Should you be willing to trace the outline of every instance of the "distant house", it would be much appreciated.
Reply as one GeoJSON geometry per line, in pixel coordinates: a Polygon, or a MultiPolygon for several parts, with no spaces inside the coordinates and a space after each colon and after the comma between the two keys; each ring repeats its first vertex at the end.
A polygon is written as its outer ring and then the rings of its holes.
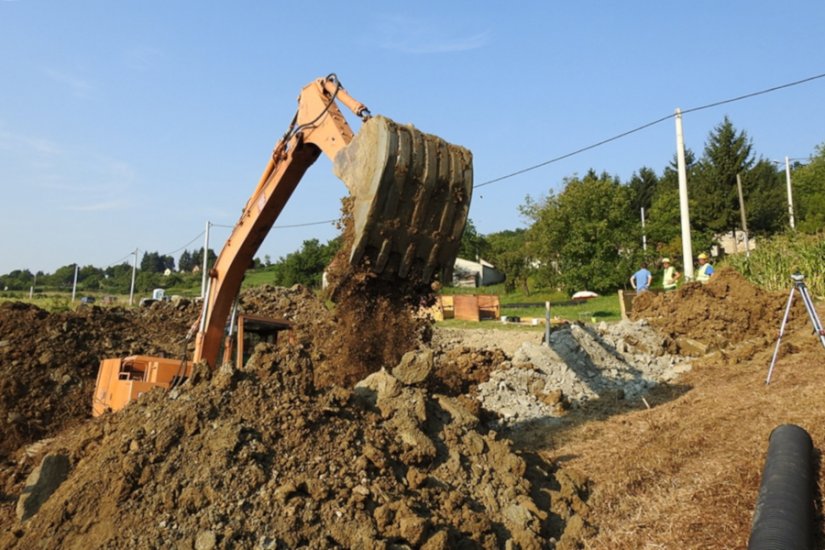
{"type": "Polygon", "coordinates": [[[506,278],[505,274],[498,270],[490,263],[482,259],[475,261],[457,258],[454,265],[453,276],[453,286],[476,287],[486,286],[503,282],[506,278]]]}
{"type": "Polygon", "coordinates": [[[163,273],[163,275],[167,277],[171,275],[172,274],[172,270],[170,268],[166,268],[163,273]]]}
{"type": "MultiPolygon", "coordinates": [[[[711,251],[711,256],[718,256],[722,254],[730,255],[745,252],[745,233],[738,229],[734,231],[715,235],[715,240],[720,244],[711,251]]],[[[748,234],[748,249],[753,251],[756,247],[756,238],[748,234]]]]}

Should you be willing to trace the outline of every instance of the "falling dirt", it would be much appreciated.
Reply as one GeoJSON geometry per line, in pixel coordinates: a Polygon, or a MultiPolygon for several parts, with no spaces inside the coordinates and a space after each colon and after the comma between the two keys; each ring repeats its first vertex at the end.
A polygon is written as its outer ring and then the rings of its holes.
{"type": "Polygon", "coordinates": [[[368,263],[350,264],[350,252],[353,235],[352,219],[349,213],[350,201],[344,200],[342,211],[342,247],[327,270],[331,298],[335,304],[335,314],[318,343],[325,359],[316,366],[315,384],[319,387],[334,385],[350,386],[367,375],[383,367],[390,368],[398,363],[403,354],[431,340],[431,320],[419,314],[420,309],[434,303],[434,297],[430,285],[413,276],[409,278],[390,278],[374,272],[368,263]]]}

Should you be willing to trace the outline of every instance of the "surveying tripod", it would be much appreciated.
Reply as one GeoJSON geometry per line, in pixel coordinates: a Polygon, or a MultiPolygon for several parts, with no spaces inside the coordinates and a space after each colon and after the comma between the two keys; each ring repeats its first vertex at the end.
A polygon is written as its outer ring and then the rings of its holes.
{"type": "Polygon", "coordinates": [[[812,299],[804,282],[804,276],[798,273],[791,276],[793,283],[780,328],[779,335],[773,355],[765,384],[770,384],[772,374],[777,358],[781,340],[786,326],[793,300],[795,291],[798,291],[801,296],[813,326],[814,332],[818,337],[825,348],[825,332],[813,304],[812,299]]]}

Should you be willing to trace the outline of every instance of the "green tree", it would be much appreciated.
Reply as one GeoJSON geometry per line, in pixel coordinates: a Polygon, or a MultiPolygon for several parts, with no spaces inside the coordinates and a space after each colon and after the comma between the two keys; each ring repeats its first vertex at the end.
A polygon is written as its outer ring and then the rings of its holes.
{"type": "Polygon", "coordinates": [[[659,179],[654,170],[647,167],[642,167],[638,172],[633,174],[628,184],[631,191],[631,209],[639,214],[643,207],[648,214],[658,187],[659,179]]]}
{"type": "Polygon", "coordinates": [[[711,131],[706,142],[703,156],[693,177],[689,182],[691,224],[699,230],[717,233],[733,230],[739,226],[739,205],[736,178],[737,174],[746,174],[753,166],[755,161],[753,156],[751,140],[744,131],[737,131],[727,115],[722,122],[711,131]]]}
{"type": "MultiPolygon", "coordinates": [[[[192,255],[193,268],[195,266],[202,267],[203,261],[204,248],[202,247],[197,250],[193,252],[192,255]]],[[[215,251],[209,247],[207,254],[207,265],[210,269],[214,264],[217,258],[215,251]]]]}
{"type": "Polygon", "coordinates": [[[813,234],[825,230],[825,142],[817,147],[815,153],[811,158],[809,163],[803,166],[796,166],[792,173],[795,213],[798,220],[797,227],[800,231],[813,234]]]}
{"type": "MultiPolygon", "coordinates": [[[[650,210],[647,216],[646,230],[648,246],[658,254],[662,256],[674,256],[681,253],[681,220],[677,161],[675,155],[659,180],[652,198],[650,210]]],[[[690,183],[696,171],[696,155],[688,148],[685,152],[686,175],[690,183]]]]}
{"type": "Polygon", "coordinates": [[[178,261],[178,267],[181,272],[191,272],[193,268],[197,265],[194,261],[192,253],[188,250],[184,250],[181,255],[178,261]]]}
{"type": "Polygon", "coordinates": [[[477,258],[481,258],[486,255],[489,245],[485,239],[477,230],[471,219],[468,219],[463,232],[459,250],[458,257],[474,261],[477,258]]]}
{"type": "Polygon", "coordinates": [[[289,254],[281,259],[272,266],[273,274],[273,283],[280,286],[290,286],[297,283],[307,286],[313,286],[317,287],[321,285],[322,276],[324,271],[335,254],[341,246],[341,239],[337,238],[323,245],[316,239],[312,239],[304,241],[300,250],[289,254]]]}
{"type": "Polygon", "coordinates": [[[551,194],[543,200],[534,203],[529,197],[521,211],[533,221],[529,236],[535,257],[542,265],[537,271],[540,281],[557,286],[568,292],[584,289],[606,292],[622,286],[635,263],[640,241],[640,228],[631,212],[631,191],[616,179],[604,173],[600,175],[591,170],[582,178],[565,179],[565,189],[558,195],[551,194]]]}
{"type": "Polygon", "coordinates": [[[162,255],[157,252],[145,252],[140,263],[140,269],[143,271],[148,271],[154,273],[161,273],[168,269],[174,269],[174,258],[167,255],[162,255]]]}
{"type": "Polygon", "coordinates": [[[490,234],[485,237],[488,245],[487,259],[499,270],[503,272],[506,277],[504,285],[507,292],[513,292],[518,286],[529,296],[528,276],[530,272],[530,257],[528,253],[527,238],[528,232],[524,229],[502,231],[490,234]]]}
{"type": "Polygon", "coordinates": [[[751,234],[769,235],[783,230],[787,223],[785,200],[784,170],[779,171],[769,160],[759,159],[751,170],[741,176],[747,216],[748,229],[751,234]]]}
{"type": "Polygon", "coordinates": [[[14,270],[7,274],[0,276],[0,290],[28,290],[34,281],[34,275],[27,269],[23,270],[14,270]]]}

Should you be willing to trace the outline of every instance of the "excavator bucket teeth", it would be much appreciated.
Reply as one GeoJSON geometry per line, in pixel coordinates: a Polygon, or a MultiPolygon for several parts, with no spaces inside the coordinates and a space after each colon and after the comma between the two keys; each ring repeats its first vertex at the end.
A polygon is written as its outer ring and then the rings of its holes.
{"type": "Polygon", "coordinates": [[[345,182],[353,198],[352,213],[354,233],[350,262],[354,265],[365,261],[372,271],[386,278],[400,277],[428,282],[435,276],[450,278],[468,215],[472,191],[472,155],[468,149],[448,143],[439,137],[421,132],[410,125],[400,125],[384,117],[376,116],[365,122],[351,143],[334,157],[334,173],[345,182]]]}

